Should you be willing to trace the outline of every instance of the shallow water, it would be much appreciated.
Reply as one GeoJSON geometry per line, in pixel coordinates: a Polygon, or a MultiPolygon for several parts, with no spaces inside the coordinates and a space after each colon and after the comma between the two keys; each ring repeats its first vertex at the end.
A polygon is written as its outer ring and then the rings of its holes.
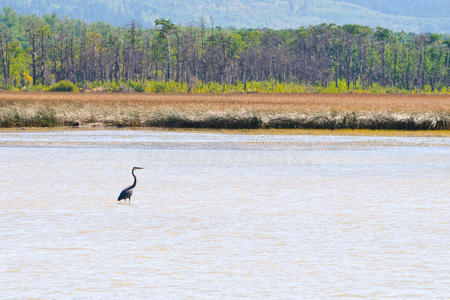
{"type": "Polygon", "coordinates": [[[270,136],[154,131],[106,131],[0,132],[0,288],[1,298],[175,298],[211,299],[220,298],[441,298],[450,296],[450,184],[450,138],[351,137],[329,136],[270,136]],[[121,189],[132,182],[130,168],[134,165],[146,168],[135,172],[139,180],[130,204],[118,204],[116,200],[121,189]]]}

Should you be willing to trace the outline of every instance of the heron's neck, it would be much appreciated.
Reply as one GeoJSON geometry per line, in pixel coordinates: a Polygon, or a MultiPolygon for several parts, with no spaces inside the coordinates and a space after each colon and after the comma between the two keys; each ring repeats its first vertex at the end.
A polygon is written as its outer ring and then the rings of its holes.
{"type": "Polygon", "coordinates": [[[136,185],[137,181],[136,177],[134,173],[134,170],[132,170],[132,176],[134,177],[134,181],[131,187],[129,188],[134,188],[136,185]]]}

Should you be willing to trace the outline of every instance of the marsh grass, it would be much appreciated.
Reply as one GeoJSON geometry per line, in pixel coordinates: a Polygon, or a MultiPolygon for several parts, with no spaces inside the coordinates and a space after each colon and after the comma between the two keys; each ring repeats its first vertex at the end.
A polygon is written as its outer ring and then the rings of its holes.
{"type": "Polygon", "coordinates": [[[38,109],[34,111],[30,112],[22,112],[16,109],[1,111],[0,116],[0,127],[4,128],[23,127],[53,127],[63,125],[63,122],[57,117],[55,109],[38,109]]]}
{"type": "Polygon", "coordinates": [[[256,129],[260,128],[293,129],[380,129],[417,130],[450,130],[450,96],[414,95],[321,95],[314,94],[281,95],[162,95],[107,93],[0,93],[0,127],[6,128],[17,127],[46,127],[78,125],[87,126],[94,124],[101,126],[128,127],[196,128],[225,129],[256,129]]]}
{"type": "Polygon", "coordinates": [[[198,128],[221,129],[256,129],[260,128],[267,129],[379,129],[402,130],[445,130],[450,129],[450,119],[448,115],[434,114],[419,115],[403,114],[381,113],[329,113],[327,112],[307,114],[297,113],[280,113],[274,114],[257,112],[241,111],[223,113],[221,112],[215,112],[192,114],[182,114],[175,112],[160,113],[149,117],[140,126],[175,128],[198,128]]]}

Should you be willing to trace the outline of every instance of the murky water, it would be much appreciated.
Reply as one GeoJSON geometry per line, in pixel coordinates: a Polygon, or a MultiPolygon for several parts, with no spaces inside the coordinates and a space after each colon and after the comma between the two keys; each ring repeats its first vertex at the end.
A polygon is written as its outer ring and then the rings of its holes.
{"type": "Polygon", "coordinates": [[[0,133],[0,298],[96,298],[105,299],[150,298],[168,299],[267,298],[433,298],[442,299],[450,296],[450,140],[446,138],[418,138],[230,135],[224,134],[145,131],[59,131],[47,132],[0,133]],[[131,204],[119,204],[115,201],[121,189],[133,181],[129,170],[135,165],[146,169],[137,171],[138,181],[131,204]]]}

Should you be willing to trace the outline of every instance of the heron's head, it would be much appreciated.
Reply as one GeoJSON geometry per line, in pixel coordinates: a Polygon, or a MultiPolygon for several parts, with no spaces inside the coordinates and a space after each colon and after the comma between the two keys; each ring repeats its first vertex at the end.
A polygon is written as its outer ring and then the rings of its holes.
{"type": "Polygon", "coordinates": [[[133,167],[133,170],[144,169],[141,167],[133,167]]]}

